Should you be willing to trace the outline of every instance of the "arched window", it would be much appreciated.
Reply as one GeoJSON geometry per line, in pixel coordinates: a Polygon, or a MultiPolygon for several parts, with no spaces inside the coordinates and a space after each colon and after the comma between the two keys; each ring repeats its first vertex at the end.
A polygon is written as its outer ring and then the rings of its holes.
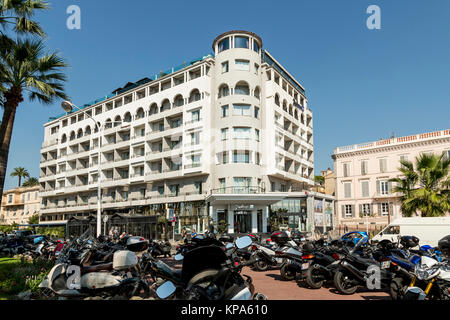
{"type": "Polygon", "coordinates": [[[161,112],[168,110],[170,110],[171,106],[170,101],[167,99],[166,99],[162,102],[161,107],[161,112]]]}
{"type": "Polygon", "coordinates": [[[218,94],[218,98],[225,97],[229,95],[230,94],[228,85],[227,84],[223,84],[221,85],[220,85],[218,94]]]}
{"type": "Polygon", "coordinates": [[[67,141],[67,137],[66,134],[63,134],[61,140],[62,143],[65,143],[67,141]]]}
{"type": "Polygon", "coordinates": [[[153,115],[158,113],[158,107],[156,103],[154,103],[150,106],[149,115],[153,115]]]}
{"type": "Polygon", "coordinates": [[[249,95],[250,93],[249,86],[245,81],[241,81],[237,83],[234,90],[234,94],[243,95],[249,95]]]}
{"type": "Polygon", "coordinates": [[[106,129],[111,128],[112,128],[112,123],[111,119],[108,118],[105,122],[105,127],[106,129]]]}
{"type": "Polygon", "coordinates": [[[135,118],[136,119],[140,119],[145,117],[145,113],[143,109],[144,108],[139,108],[136,113],[135,118]]]}
{"type": "Polygon", "coordinates": [[[81,138],[83,135],[83,130],[80,128],[77,133],[77,138],[81,138]]]}
{"type": "Polygon", "coordinates": [[[91,134],[91,130],[90,126],[87,126],[85,129],[85,135],[90,135],[91,134]]]}
{"type": "Polygon", "coordinates": [[[118,115],[114,118],[114,122],[113,126],[115,127],[120,125],[122,121],[120,116],[118,115]]]}
{"type": "Polygon", "coordinates": [[[278,106],[280,106],[280,99],[278,94],[275,94],[275,104],[278,106]]]}
{"type": "Polygon", "coordinates": [[[125,113],[123,120],[123,121],[128,123],[132,121],[132,117],[130,112],[126,112],[128,113],[125,113]]]}
{"type": "Polygon", "coordinates": [[[302,124],[305,124],[304,119],[304,115],[302,112],[300,119],[302,124]]]}
{"type": "Polygon", "coordinates": [[[177,107],[183,106],[184,104],[184,99],[182,95],[181,94],[177,95],[174,99],[174,105],[177,107]]]}
{"type": "Polygon", "coordinates": [[[259,101],[260,97],[260,88],[257,86],[254,91],[254,95],[259,101]]]}
{"type": "Polygon", "coordinates": [[[289,114],[292,115],[293,115],[293,108],[291,103],[289,106],[289,114]]]}
{"type": "Polygon", "coordinates": [[[294,111],[294,115],[295,119],[298,119],[298,111],[296,108],[294,111]]]}
{"type": "Polygon", "coordinates": [[[285,100],[283,100],[283,110],[287,112],[288,111],[287,108],[287,101],[285,100]]]}
{"type": "Polygon", "coordinates": [[[189,103],[196,102],[194,101],[199,101],[201,99],[201,95],[198,89],[195,89],[191,91],[189,98],[189,103]]]}

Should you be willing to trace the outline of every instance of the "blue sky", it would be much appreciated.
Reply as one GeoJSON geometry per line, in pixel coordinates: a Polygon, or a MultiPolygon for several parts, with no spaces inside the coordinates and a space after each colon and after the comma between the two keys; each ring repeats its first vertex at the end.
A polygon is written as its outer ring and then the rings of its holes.
{"type": "MultiPolygon", "coordinates": [[[[393,134],[399,136],[450,128],[450,1],[443,0],[427,1],[400,0],[394,1],[366,0],[302,0],[288,1],[242,0],[214,1],[192,0],[169,1],[67,0],[51,0],[52,10],[37,16],[48,34],[47,47],[60,51],[71,66],[67,71],[69,81],[65,88],[74,103],[80,105],[105,95],[129,81],[134,81],[211,52],[211,43],[218,34],[233,29],[245,29],[259,34],[263,38],[264,46],[305,88],[314,116],[315,172],[334,166],[331,157],[334,147],[386,138],[393,134]],[[381,9],[381,30],[370,30],[366,28],[367,6],[377,4],[381,9]],[[67,7],[74,4],[81,8],[81,30],[66,29],[67,7]]],[[[10,152],[5,188],[17,187],[17,178],[8,177],[14,167],[22,166],[28,169],[32,176],[39,176],[40,149],[43,139],[43,126],[49,117],[62,113],[59,104],[45,106],[25,101],[18,108],[10,152]]]]}

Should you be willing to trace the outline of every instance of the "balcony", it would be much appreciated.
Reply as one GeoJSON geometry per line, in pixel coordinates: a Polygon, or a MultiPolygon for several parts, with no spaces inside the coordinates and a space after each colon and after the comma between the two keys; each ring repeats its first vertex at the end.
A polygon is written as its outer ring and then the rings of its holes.
{"type": "Polygon", "coordinates": [[[255,194],[266,193],[266,189],[256,186],[250,186],[246,187],[226,187],[214,189],[211,190],[211,193],[232,194],[255,194]]]}

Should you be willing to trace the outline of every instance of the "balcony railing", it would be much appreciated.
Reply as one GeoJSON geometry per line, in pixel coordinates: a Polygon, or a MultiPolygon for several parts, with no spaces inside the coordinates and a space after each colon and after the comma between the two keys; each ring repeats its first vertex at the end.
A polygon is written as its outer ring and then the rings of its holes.
{"type": "Polygon", "coordinates": [[[232,187],[224,187],[216,189],[212,189],[210,193],[229,194],[260,194],[265,193],[265,188],[264,188],[257,186],[248,186],[246,187],[234,186],[232,187]]]}

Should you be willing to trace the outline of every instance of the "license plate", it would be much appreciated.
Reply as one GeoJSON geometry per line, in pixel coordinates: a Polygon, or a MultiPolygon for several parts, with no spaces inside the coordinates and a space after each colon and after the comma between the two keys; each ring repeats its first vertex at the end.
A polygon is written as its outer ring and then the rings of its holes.
{"type": "Polygon", "coordinates": [[[381,262],[381,269],[386,269],[390,267],[391,261],[385,261],[381,262]]]}
{"type": "Polygon", "coordinates": [[[303,263],[302,266],[302,270],[305,270],[309,268],[310,264],[311,263],[303,263]]]}

